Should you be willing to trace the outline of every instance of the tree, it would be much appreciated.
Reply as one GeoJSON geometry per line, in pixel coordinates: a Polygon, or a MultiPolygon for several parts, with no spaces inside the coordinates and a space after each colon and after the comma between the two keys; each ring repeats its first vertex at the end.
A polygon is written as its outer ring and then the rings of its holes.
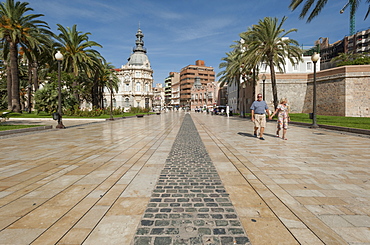
{"type": "Polygon", "coordinates": [[[240,99],[240,83],[244,82],[250,79],[249,75],[251,74],[251,70],[253,70],[253,67],[250,67],[249,64],[244,64],[242,60],[245,50],[242,46],[243,46],[244,41],[242,38],[241,42],[235,40],[236,44],[229,46],[234,49],[225,55],[228,55],[220,60],[224,61],[219,64],[219,68],[223,70],[216,75],[221,78],[219,79],[220,87],[222,87],[226,84],[231,84],[235,83],[237,87],[237,96],[238,106],[237,110],[241,110],[241,105],[245,105],[240,99]]]}
{"type": "MultiPolygon", "coordinates": [[[[35,105],[34,107],[37,112],[43,111],[49,113],[56,112],[58,107],[58,73],[54,71],[53,73],[48,73],[49,81],[40,89],[36,91],[34,95],[35,101],[35,105]]],[[[62,99],[62,110],[71,110],[75,105],[79,104],[70,92],[71,84],[75,77],[72,75],[62,71],[61,78],[63,82],[61,93],[62,99]]]]}
{"type": "Polygon", "coordinates": [[[114,93],[114,91],[118,92],[119,80],[114,71],[114,67],[113,65],[109,63],[105,63],[104,65],[103,63],[103,68],[100,79],[100,85],[101,89],[100,90],[101,92],[99,96],[100,97],[103,99],[103,94],[104,88],[106,88],[110,91],[108,92],[114,93]]]}
{"type": "Polygon", "coordinates": [[[2,41],[7,43],[9,52],[9,64],[11,81],[11,102],[11,110],[21,113],[19,84],[18,67],[18,44],[25,44],[29,47],[35,48],[39,44],[39,40],[34,36],[47,31],[48,27],[47,23],[38,19],[43,14],[26,14],[34,9],[27,7],[29,3],[25,2],[14,2],[14,0],[8,0],[0,4],[0,38],[2,41]]]}
{"type": "Polygon", "coordinates": [[[219,69],[225,69],[221,71],[216,75],[221,78],[219,79],[220,87],[222,87],[227,84],[230,84],[236,81],[238,81],[238,77],[239,79],[241,74],[240,68],[240,64],[241,65],[238,59],[240,59],[240,54],[237,53],[241,51],[236,50],[235,48],[234,50],[228,53],[226,53],[227,56],[221,59],[223,62],[219,64],[219,69]]]}
{"type": "Polygon", "coordinates": [[[275,67],[279,68],[279,71],[284,72],[285,68],[286,58],[293,64],[295,64],[302,60],[301,56],[302,52],[297,41],[289,38],[283,38],[289,34],[289,33],[297,31],[297,29],[292,29],[285,31],[282,26],[287,18],[283,17],[282,21],[279,23],[277,18],[265,17],[264,19],[259,21],[258,25],[254,25],[245,32],[240,34],[240,36],[244,41],[245,51],[242,60],[244,64],[248,64],[249,67],[256,67],[260,64],[265,64],[269,66],[271,78],[274,105],[275,109],[278,105],[278,100],[276,82],[275,67]]]}
{"type": "MultiPolygon", "coordinates": [[[[316,3],[314,8],[312,10],[307,19],[307,23],[308,22],[312,21],[312,19],[319,15],[319,14],[325,6],[327,4],[328,0],[306,0],[306,1],[300,14],[301,19],[305,18],[307,14],[313,5],[316,3]]],[[[356,11],[358,8],[360,4],[361,0],[348,0],[348,2],[351,7],[350,11],[350,15],[351,17],[355,16],[356,11]]],[[[291,0],[291,2],[289,6],[292,10],[293,11],[299,6],[302,4],[303,0],[291,0]]],[[[365,16],[365,20],[367,18],[370,12],[370,6],[369,4],[368,9],[368,10],[365,16]]],[[[370,3],[370,0],[366,0],[366,2],[370,3]]]]}
{"type": "MultiPolygon", "coordinates": [[[[96,71],[96,66],[100,65],[103,58],[97,50],[90,48],[93,47],[103,47],[94,41],[90,41],[88,36],[92,34],[88,32],[84,33],[77,31],[77,25],[73,25],[72,29],[71,27],[64,28],[62,25],[58,24],[58,29],[61,33],[55,37],[57,41],[54,46],[61,51],[64,56],[63,63],[63,70],[67,72],[72,73],[77,77],[80,72],[84,72],[88,77],[92,77],[96,71]]],[[[77,100],[79,101],[79,95],[77,89],[78,84],[76,82],[74,85],[74,93],[77,100]]]]}

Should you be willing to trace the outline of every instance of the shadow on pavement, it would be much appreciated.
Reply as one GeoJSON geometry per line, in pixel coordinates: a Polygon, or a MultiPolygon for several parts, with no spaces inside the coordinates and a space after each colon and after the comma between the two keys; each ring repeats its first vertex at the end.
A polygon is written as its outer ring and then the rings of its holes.
{"type": "Polygon", "coordinates": [[[255,138],[253,137],[256,137],[252,134],[248,133],[238,132],[238,135],[249,137],[255,138]]]}
{"type": "MultiPolygon", "coordinates": [[[[239,133],[237,134],[242,136],[255,138],[255,137],[254,135],[250,133],[238,132],[239,133]]],[[[277,138],[274,134],[264,133],[264,136],[268,136],[270,137],[277,138]]]]}

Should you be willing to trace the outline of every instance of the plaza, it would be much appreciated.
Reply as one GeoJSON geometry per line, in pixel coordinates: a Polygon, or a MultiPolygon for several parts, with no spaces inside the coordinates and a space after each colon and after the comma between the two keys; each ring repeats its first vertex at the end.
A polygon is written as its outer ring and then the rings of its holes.
{"type": "Polygon", "coordinates": [[[369,136],[303,126],[290,125],[287,135],[288,141],[275,137],[276,122],[268,122],[264,141],[253,138],[253,123],[246,118],[218,116],[204,113],[189,113],[173,111],[139,118],[134,117],[111,121],[63,121],[66,129],[52,129],[1,136],[0,169],[0,244],[276,244],[370,244],[369,160],[370,154],[369,136]]]}

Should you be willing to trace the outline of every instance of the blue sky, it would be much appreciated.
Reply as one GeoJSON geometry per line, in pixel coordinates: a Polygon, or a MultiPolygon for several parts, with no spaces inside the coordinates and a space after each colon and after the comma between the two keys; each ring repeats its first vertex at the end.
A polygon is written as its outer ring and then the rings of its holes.
{"type": "MultiPolygon", "coordinates": [[[[44,14],[40,19],[46,21],[54,32],[58,33],[56,24],[60,24],[66,27],[71,27],[76,23],[78,31],[91,33],[90,39],[101,44],[104,48],[96,48],[104,57],[108,61],[118,68],[127,63],[127,59],[130,55],[135,44],[136,35],[139,25],[144,35],[145,46],[154,74],[154,83],[162,83],[171,71],[179,72],[184,67],[190,64],[195,64],[195,60],[204,60],[207,66],[214,66],[216,74],[220,71],[218,67],[226,52],[231,51],[230,46],[234,41],[239,39],[239,34],[265,17],[277,17],[280,21],[284,15],[288,17],[283,27],[287,30],[295,27],[299,31],[295,33],[291,33],[289,37],[298,41],[301,45],[312,46],[319,37],[329,37],[330,43],[340,40],[349,33],[349,8],[342,14],[338,13],[348,0],[331,0],[318,17],[310,23],[298,18],[300,9],[293,12],[288,8],[290,0],[262,0],[258,1],[246,0],[146,0],[76,0],[72,1],[58,0],[29,0],[29,7],[35,9],[33,13],[44,14]]],[[[365,21],[363,20],[368,6],[365,0],[363,0],[356,16],[356,30],[370,29],[370,17],[365,21]]]]}

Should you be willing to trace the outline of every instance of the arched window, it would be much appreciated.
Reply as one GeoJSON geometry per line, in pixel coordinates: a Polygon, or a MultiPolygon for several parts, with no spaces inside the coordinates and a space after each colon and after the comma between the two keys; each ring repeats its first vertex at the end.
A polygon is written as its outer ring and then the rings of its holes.
{"type": "Polygon", "coordinates": [[[124,86],[124,91],[128,92],[129,91],[131,90],[129,89],[130,87],[129,83],[125,83],[124,86]]]}
{"type": "Polygon", "coordinates": [[[145,92],[149,92],[149,84],[147,82],[145,85],[145,92]]]}
{"type": "Polygon", "coordinates": [[[127,107],[130,107],[130,102],[129,98],[126,97],[124,101],[125,101],[125,105],[123,106],[127,107]]]}
{"type": "Polygon", "coordinates": [[[139,92],[141,91],[141,86],[140,82],[137,82],[136,85],[136,91],[139,92]]]}

